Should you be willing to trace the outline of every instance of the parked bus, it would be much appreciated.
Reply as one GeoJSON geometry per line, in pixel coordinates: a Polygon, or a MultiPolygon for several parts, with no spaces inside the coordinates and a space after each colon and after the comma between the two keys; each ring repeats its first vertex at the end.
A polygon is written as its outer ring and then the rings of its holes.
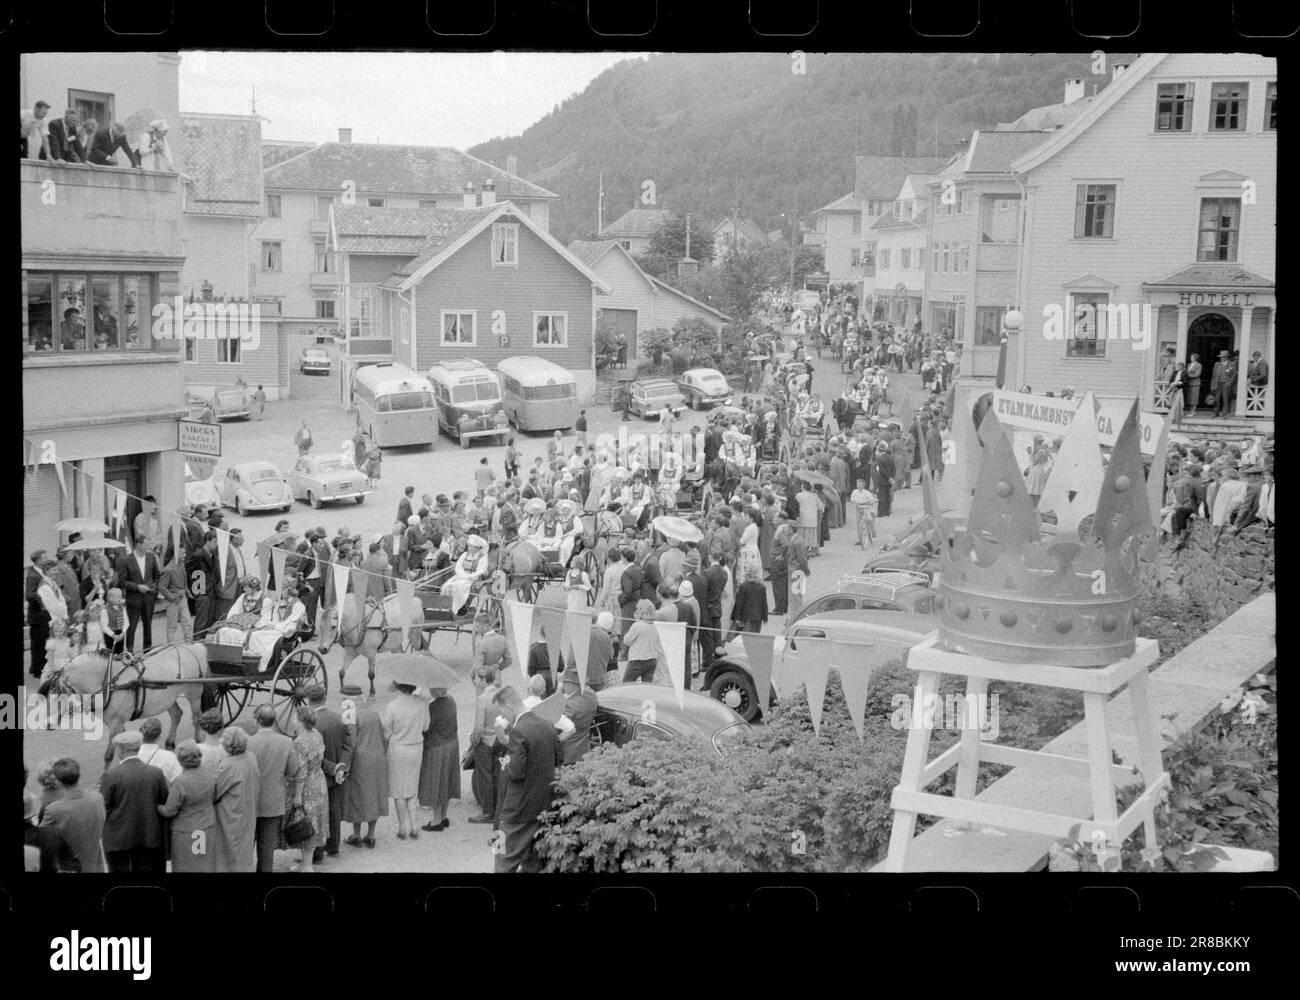
{"type": "Polygon", "coordinates": [[[576,379],[570,371],[547,360],[534,357],[518,356],[502,360],[497,366],[507,418],[521,431],[535,431],[566,430],[573,426],[578,412],[576,379]]]}
{"type": "Polygon", "coordinates": [[[380,447],[432,444],[437,435],[437,411],[434,389],[427,378],[400,364],[385,362],[362,367],[354,374],[352,392],[360,423],[372,441],[380,447]]]}
{"type": "Polygon", "coordinates": [[[481,437],[499,437],[503,444],[508,430],[499,381],[495,373],[482,363],[471,358],[438,363],[429,370],[428,378],[434,390],[439,428],[468,448],[471,439],[481,437]]]}

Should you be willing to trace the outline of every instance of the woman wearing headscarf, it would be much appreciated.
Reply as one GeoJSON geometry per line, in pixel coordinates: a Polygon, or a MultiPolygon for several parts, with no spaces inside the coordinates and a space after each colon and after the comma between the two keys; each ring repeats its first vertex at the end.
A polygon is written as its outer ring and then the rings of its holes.
{"type": "Polygon", "coordinates": [[[418,790],[419,806],[432,810],[433,816],[421,829],[430,832],[440,832],[448,827],[447,808],[449,799],[460,799],[460,760],[456,704],[443,688],[430,691],[432,699],[428,709],[429,723],[424,735],[418,790]]]}
{"type": "Polygon", "coordinates": [[[423,754],[424,734],[429,725],[429,704],[427,700],[417,696],[415,686],[407,684],[394,684],[397,694],[385,704],[380,714],[387,755],[389,793],[394,800],[398,823],[397,839],[417,839],[419,831],[415,823],[414,802],[418,796],[420,771],[423,754]]]}
{"type": "Polygon", "coordinates": [[[216,772],[203,765],[203,755],[194,740],[185,740],[177,746],[175,753],[182,770],[170,787],[167,801],[157,806],[159,814],[170,820],[171,872],[215,872],[217,855],[217,820],[214,804],[216,788],[216,772]]]}
{"type": "Polygon", "coordinates": [[[221,743],[224,754],[216,766],[216,781],[214,797],[218,832],[216,868],[218,872],[251,872],[256,870],[255,832],[260,779],[260,771],[256,758],[247,752],[249,736],[240,728],[232,725],[222,732],[221,743]]]}
{"type": "Polygon", "coordinates": [[[788,560],[789,542],[797,533],[797,529],[789,518],[782,518],[777,525],[773,537],[770,566],[771,570],[771,583],[773,594],[773,604],[772,615],[785,615],[788,604],[788,560]]]}
{"type": "Polygon", "coordinates": [[[377,819],[388,814],[388,779],[382,723],[371,696],[356,696],[355,732],[351,759],[344,783],[341,816],[343,822],[352,824],[353,832],[344,842],[350,846],[374,848],[377,819]],[[362,838],[361,827],[363,823],[367,826],[366,835],[362,838]]]}
{"type": "Polygon", "coordinates": [[[322,765],[325,751],[324,740],[317,728],[316,711],[305,703],[298,708],[297,717],[300,727],[292,742],[299,764],[294,797],[295,803],[301,805],[313,829],[313,836],[308,840],[294,846],[300,850],[300,870],[307,873],[313,870],[313,856],[316,849],[323,848],[329,835],[330,824],[327,786],[322,765]]]}

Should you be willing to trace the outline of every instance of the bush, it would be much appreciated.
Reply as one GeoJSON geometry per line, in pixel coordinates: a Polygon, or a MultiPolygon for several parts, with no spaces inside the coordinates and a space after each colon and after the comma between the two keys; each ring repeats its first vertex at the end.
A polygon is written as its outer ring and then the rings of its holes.
{"type": "Polygon", "coordinates": [[[673,336],[671,331],[664,327],[658,327],[643,332],[638,337],[638,352],[643,355],[648,355],[651,359],[654,367],[658,368],[663,362],[663,355],[673,347],[673,336]]]}

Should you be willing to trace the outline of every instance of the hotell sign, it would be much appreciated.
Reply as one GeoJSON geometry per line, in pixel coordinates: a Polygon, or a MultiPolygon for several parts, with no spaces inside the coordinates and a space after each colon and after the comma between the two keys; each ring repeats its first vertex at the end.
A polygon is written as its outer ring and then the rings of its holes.
{"type": "Polygon", "coordinates": [[[1253,295],[1248,293],[1179,292],[1179,305],[1237,306],[1246,307],[1254,306],[1253,295]]]}

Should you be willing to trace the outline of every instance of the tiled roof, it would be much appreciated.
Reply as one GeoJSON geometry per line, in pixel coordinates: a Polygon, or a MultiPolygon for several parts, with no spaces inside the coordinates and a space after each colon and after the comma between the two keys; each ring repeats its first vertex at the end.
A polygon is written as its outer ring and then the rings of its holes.
{"type": "Polygon", "coordinates": [[[651,275],[647,275],[653,285],[658,289],[679,297],[713,314],[723,321],[729,322],[730,318],[715,308],[697,300],[679,289],[651,275]]]}
{"type": "Polygon", "coordinates": [[[404,277],[413,274],[435,257],[448,245],[452,243],[477,224],[487,215],[495,211],[500,205],[493,205],[471,210],[460,210],[456,213],[457,217],[452,223],[441,231],[431,234],[424,248],[419,255],[398,269],[396,273],[404,277]]]}
{"type": "Polygon", "coordinates": [[[262,165],[264,169],[301,154],[313,148],[317,144],[310,142],[306,142],[275,140],[262,140],[262,165]]]}
{"type": "Polygon", "coordinates": [[[671,217],[672,212],[662,209],[632,209],[604,228],[601,237],[650,237],[664,221],[671,217]]]}
{"type": "Polygon", "coordinates": [[[402,194],[435,195],[460,198],[467,183],[472,183],[477,191],[484,180],[493,180],[497,201],[505,201],[511,198],[546,199],[558,197],[551,192],[468,154],[446,147],[433,147],[332,142],[319,145],[303,154],[273,165],[266,170],[264,181],[268,189],[335,191],[345,182],[352,182],[357,192],[386,192],[402,194]]]}
{"type": "Polygon", "coordinates": [[[870,228],[874,230],[887,230],[925,227],[929,210],[923,208],[914,219],[901,220],[892,214],[882,215],[870,228]]]}
{"type": "Polygon", "coordinates": [[[568,250],[576,257],[589,267],[593,267],[609,250],[618,245],[616,240],[589,241],[575,240],[568,245],[568,250]]]}
{"type": "Polygon", "coordinates": [[[712,231],[716,236],[721,228],[728,223],[732,224],[739,235],[752,243],[766,243],[768,239],[767,235],[752,219],[744,218],[727,217],[716,225],[712,231]]]}
{"type": "Polygon", "coordinates": [[[459,223],[467,212],[462,209],[435,210],[425,209],[376,208],[359,206],[335,206],[334,210],[339,252],[418,255],[427,247],[430,239],[459,223]]]}
{"type": "Polygon", "coordinates": [[[966,171],[970,173],[1009,173],[1012,162],[1046,140],[1050,133],[1042,131],[1023,131],[995,130],[975,132],[967,161],[966,171]]]}
{"type": "Polygon", "coordinates": [[[1063,126],[1072,120],[1094,100],[1096,95],[1078,99],[1068,104],[1060,103],[1033,108],[1023,114],[1012,123],[998,123],[997,131],[1032,131],[1053,130],[1063,126]]]}
{"type": "Polygon", "coordinates": [[[1274,282],[1235,265],[1209,264],[1196,264],[1183,269],[1162,279],[1145,283],[1143,287],[1178,287],[1247,288],[1272,289],[1276,286],[1274,282]]]}
{"type": "Polygon", "coordinates": [[[860,155],[855,157],[855,182],[854,197],[858,199],[895,199],[906,177],[910,174],[932,174],[942,169],[950,157],[905,157],[860,155]]]}
{"type": "Polygon", "coordinates": [[[255,117],[191,115],[181,113],[178,170],[194,179],[187,196],[185,209],[186,213],[260,218],[263,213],[262,167],[260,157],[260,120],[255,117]]]}
{"type": "Polygon", "coordinates": [[[860,210],[860,203],[856,198],[854,194],[850,193],[816,210],[813,215],[832,212],[855,212],[860,210]]]}

